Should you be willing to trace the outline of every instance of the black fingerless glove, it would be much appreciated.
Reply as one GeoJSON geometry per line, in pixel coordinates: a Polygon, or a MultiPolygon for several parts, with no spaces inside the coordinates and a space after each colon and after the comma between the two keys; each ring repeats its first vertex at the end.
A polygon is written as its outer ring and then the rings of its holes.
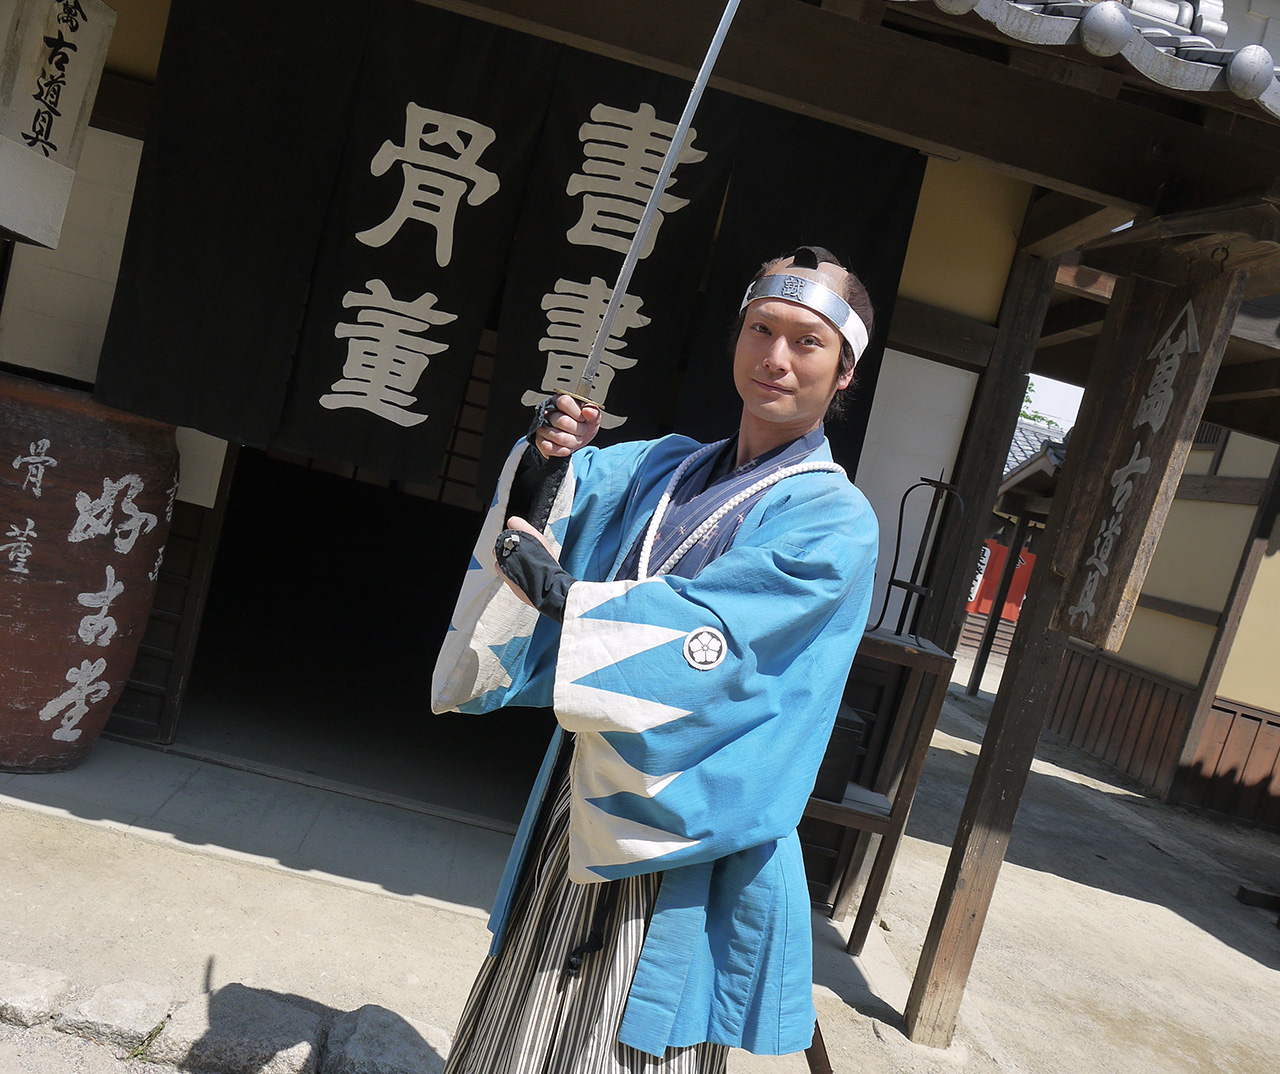
{"type": "Polygon", "coordinates": [[[544,458],[535,446],[529,445],[521,458],[514,475],[504,518],[515,516],[523,518],[540,531],[545,529],[557,494],[569,467],[569,457],[544,458]]]}
{"type": "Polygon", "coordinates": [[[507,529],[500,533],[495,544],[495,551],[498,567],[502,574],[526,595],[537,610],[562,624],[569,587],[577,580],[560,566],[551,554],[537,538],[517,530],[507,529]]]}

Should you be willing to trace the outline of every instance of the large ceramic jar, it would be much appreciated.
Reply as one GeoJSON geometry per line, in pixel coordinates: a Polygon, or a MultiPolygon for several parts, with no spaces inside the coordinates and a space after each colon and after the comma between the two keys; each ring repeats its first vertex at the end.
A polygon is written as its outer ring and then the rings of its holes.
{"type": "Polygon", "coordinates": [[[177,486],[177,453],[173,427],[104,407],[85,394],[0,374],[0,770],[36,773],[65,770],[80,763],[100,733],[132,669],[152,603],[177,486]]]}

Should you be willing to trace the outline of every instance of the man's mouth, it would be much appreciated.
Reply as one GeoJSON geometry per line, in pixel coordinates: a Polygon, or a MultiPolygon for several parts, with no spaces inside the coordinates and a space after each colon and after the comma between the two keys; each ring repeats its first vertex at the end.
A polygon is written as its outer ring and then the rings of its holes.
{"type": "Polygon", "coordinates": [[[772,393],[781,394],[793,394],[792,390],[786,388],[776,383],[766,382],[753,378],[754,382],[764,390],[772,393]]]}

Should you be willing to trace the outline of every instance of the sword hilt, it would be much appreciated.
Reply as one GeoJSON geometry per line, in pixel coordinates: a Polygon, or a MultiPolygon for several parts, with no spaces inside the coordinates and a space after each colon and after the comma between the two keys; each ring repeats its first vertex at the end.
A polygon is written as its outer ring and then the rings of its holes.
{"type": "Polygon", "coordinates": [[[559,408],[554,406],[554,401],[558,396],[567,395],[582,404],[592,406],[603,414],[605,410],[604,406],[589,396],[575,391],[560,390],[548,395],[535,409],[532,421],[526,437],[527,442],[531,445],[535,444],[535,438],[538,430],[549,423],[546,418],[548,411],[553,410],[560,413],[559,408]]]}

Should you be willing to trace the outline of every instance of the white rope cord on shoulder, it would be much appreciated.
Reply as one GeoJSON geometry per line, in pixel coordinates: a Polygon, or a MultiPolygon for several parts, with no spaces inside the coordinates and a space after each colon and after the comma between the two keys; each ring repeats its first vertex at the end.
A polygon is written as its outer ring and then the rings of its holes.
{"type": "Polygon", "coordinates": [[[703,446],[683,460],[668,482],[645,532],[638,567],[638,580],[644,580],[649,577],[648,567],[658,526],[668,507],[674,490],[689,467],[708,452],[721,448],[727,443],[727,439],[703,446]]]}
{"type": "MultiPolygon", "coordinates": [[[[660,576],[670,572],[683,556],[713,530],[726,515],[746,500],[786,477],[808,472],[833,472],[845,475],[845,470],[835,462],[801,462],[775,471],[738,493],[721,506],[691,533],[661,566],[654,576],[660,576]]],[[[721,446],[714,444],[701,449],[686,459],[676,471],[663,494],[646,531],[639,564],[638,579],[643,581],[649,577],[648,568],[653,542],[662,517],[667,509],[674,487],[687,468],[707,451],[721,446]]]]}

